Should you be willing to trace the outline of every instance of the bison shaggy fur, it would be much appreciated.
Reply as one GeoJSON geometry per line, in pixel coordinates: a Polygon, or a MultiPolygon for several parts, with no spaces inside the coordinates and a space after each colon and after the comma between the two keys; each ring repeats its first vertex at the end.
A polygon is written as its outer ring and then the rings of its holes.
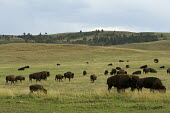
{"type": "Polygon", "coordinates": [[[64,76],[60,74],[58,74],[55,76],[55,80],[60,81],[58,82],[62,81],[62,80],[64,76]]]}
{"type": "Polygon", "coordinates": [[[11,81],[11,84],[15,82],[13,81],[17,82],[16,76],[14,75],[10,75],[6,76],[6,83],[8,83],[8,81],[11,81]]]}
{"type": "Polygon", "coordinates": [[[37,92],[39,91],[44,93],[47,94],[47,90],[41,85],[32,85],[28,88],[30,89],[30,93],[37,92]]]}
{"type": "Polygon", "coordinates": [[[67,72],[65,73],[64,74],[65,79],[68,78],[70,82],[71,77],[72,78],[74,78],[74,73],[70,72],[67,72]]]}
{"type": "Polygon", "coordinates": [[[25,79],[26,78],[20,75],[18,76],[16,76],[16,80],[20,80],[21,84],[23,79],[24,81],[25,79]]]}

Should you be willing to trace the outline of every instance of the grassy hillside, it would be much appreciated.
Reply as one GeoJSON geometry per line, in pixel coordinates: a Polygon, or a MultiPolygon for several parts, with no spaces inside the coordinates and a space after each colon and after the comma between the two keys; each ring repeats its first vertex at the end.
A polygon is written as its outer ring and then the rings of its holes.
{"type": "MultiPolygon", "coordinates": [[[[0,97],[1,101],[0,108],[0,112],[7,113],[16,113],[20,112],[37,113],[42,112],[40,113],[52,112],[58,113],[73,112],[77,113],[81,112],[85,113],[90,112],[90,113],[117,112],[125,112],[129,113],[133,112],[138,113],[147,113],[151,112],[158,113],[162,112],[166,113],[170,113],[170,90],[170,76],[166,74],[166,70],[170,65],[169,63],[170,59],[170,51],[163,48],[158,49],[160,50],[154,51],[148,48],[147,50],[140,48],[140,44],[135,46],[137,49],[132,46],[128,45],[128,48],[118,47],[111,47],[78,45],[58,44],[48,44],[26,43],[14,43],[12,44],[6,44],[0,45],[0,97]],[[151,93],[148,89],[144,89],[142,93],[135,92],[131,92],[130,89],[127,89],[125,94],[118,94],[114,87],[109,94],[106,83],[107,78],[111,75],[105,75],[103,74],[105,70],[110,70],[118,66],[123,68],[130,74],[137,70],[141,70],[139,67],[146,64],[159,72],[155,74],[150,73],[146,75],[144,74],[138,75],[141,77],[154,76],[160,78],[167,89],[167,93],[151,93]],[[36,84],[35,80],[31,83],[28,78],[29,74],[36,72],[43,71],[49,71],[51,75],[50,76],[47,81],[42,81],[37,83],[43,85],[48,91],[48,95],[40,94],[29,94],[29,85],[36,84]],[[5,79],[6,75],[12,75],[22,75],[26,77],[26,80],[21,83],[16,83],[13,85],[5,83],[5,79]],[[67,79],[62,82],[58,82],[54,80],[56,74],[62,74],[68,71],[71,71],[75,73],[75,78],[69,82],[67,79]],[[97,78],[98,77],[95,83],[91,83],[89,76],[92,74],[96,74],[97,78]],[[28,65],[31,67],[23,71],[19,71],[16,69],[28,65]],[[82,75],[83,70],[86,70],[88,74],[86,77],[82,75]],[[156,64],[153,61],[154,58],[158,58],[160,62],[156,64]],[[118,62],[119,59],[126,60],[122,63],[118,62]],[[130,64],[130,68],[125,68],[126,64],[130,64]],[[164,69],[158,68],[163,65],[167,68],[164,69]],[[107,66],[108,63],[113,63],[113,66],[107,66]],[[56,66],[57,62],[61,64],[61,66],[56,66]],[[86,64],[87,61],[90,64],[86,64]],[[125,62],[128,60],[130,62],[125,62]]],[[[160,43],[169,47],[164,41],[152,43],[155,48],[159,48],[159,45],[153,43],[160,43]]],[[[144,48],[149,43],[143,43],[144,48]]]]}

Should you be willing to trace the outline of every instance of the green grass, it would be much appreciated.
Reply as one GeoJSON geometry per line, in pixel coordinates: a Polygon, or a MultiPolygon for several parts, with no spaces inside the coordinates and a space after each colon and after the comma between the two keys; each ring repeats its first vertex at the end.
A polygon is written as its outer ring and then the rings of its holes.
{"type": "Polygon", "coordinates": [[[170,75],[166,74],[166,70],[169,66],[170,57],[169,49],[166,50],[163,48],[169,48],[167,42],[162,41],[158,42],[148,43],[137,44],[135,46],[132,44],[127,47],[123,47],[116,46],[112,47],[99,47],[80,45],[46,44],[35,44],[31,43],[25,44],[20,43],[0,45],[0,108],[0,112],[5,113],[17,113],[21,112],[36,113],[48,113],[46,112],[55,113],[64,113],[68,112],[83,113],[89,112],[96,113],[110,112],[114,113],[119,112],[149,113],[151,112],[158,113],[162,112],[166,113],[170,113],[170,75]],[[167,93],[150,93],[148,89],[144,89],[142,93],[132,92],[128,88],[125,94],[118,94],[114,88],[112,89],[110,93],[107,90],[106,80],[110,75],[105,76],[103,73],[106,69],[110,71],[113,68],[119,66],[126,70],[130,74],[136,70],[140,70],[139,67],[146,64],[157,70],[157,74],[138,75],[141,77],[154,76],[160,78],[167,89],[167,93]],[[29,86],[36,83],[35,81],[29,83],[28,76],[32,73],[42,71],[49,71],[51,75],[47,81],[37,82],[44,86],[48,91],[48,95],[40,94],[29,94],[29,86]],[[21,83],[16,83],[13,85],[5,83],[5,77],[12,74],[15,75],[22,75],[26,77],[26,80],[21,83]],[[58,82],[54,80],[56,74],[62,74],[68,71],[71,71],[75,73],[75,78],[69,82],[68,79],[58,82]],[[98,78],[94,83],[91,83],[89,76],[92,74],[96,74],[98,78]],[[19,71],[16,69],[28,65],[31,67],[23,71],[19,71]],[[145,49],[151,44],[153,48],[161,48],[153,51],[151,48],[145,49]],[[82,75],[83,70],[86,70],[88,74],[86,77],[82,75]],[[153,61],[154,58],[158,58],[160,62],[156,64],[153,61]],[[121,59],[126,61],[130,61],[121,63],[117,61],[121,59]],[[158,68],[163,65],[167,68],[165,69],[160,69],[158,68]],[[126,69],[125,65],[130,64],[130,68],[126,69]],[[113,63],[113,66],[107,66],[108,63],[113,63]],[[57,62],[61,64],[61,66],[56,66],[57,62]],[[88,60],[89,64],[85,64],[88,60]]]}

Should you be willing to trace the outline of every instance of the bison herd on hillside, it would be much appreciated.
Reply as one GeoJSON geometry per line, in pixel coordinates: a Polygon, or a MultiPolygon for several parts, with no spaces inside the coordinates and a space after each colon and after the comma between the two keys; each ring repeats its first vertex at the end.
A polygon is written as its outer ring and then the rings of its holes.
{"type": "MultiPolygon", "coordinates": [[[[125,92],[125,89],[130,88],[131,88],[131,91],[137,90],[140,92],[142,92],[142,88],[146,88],[150,89],[151,92],[153,92],[156,90],[158,90],[160,92],[166,92],[166,88],[162,83],[160,79],[156,77],[149,77],[141,78],[138,76],[136,75],[142,74],[142,71],[138,70],[132,73],[133,74],[128,74],[128,72],[124,70],[120,67],[116,67],[110,71],[110,76],[111,75],[109,78],[108,77],[106,83],[108,86],[108,90],[110,93],[111,88],[114,87],[116,88],[118,93],[125,92]]],[[[37,84],[38,81],[45,80],[50,76],[50,72],[46,71],[43,71],[39,72],[33,73],[29,75],[29,81],[32,82],[32,79],[35,79],[37,84]]],[[[13,84],[19,80],[22,83],[25,79],[26,78],[20,75],[18,76],[13,75],[9,75],[7,76],[6,77],[6,85],[10,80],[12,85],[13,84]]],[[[68,77],[69,81],[74,78],[74,73],[70,72],[67,72],[62,75],[63,74],[58,74],[55,76],[55,80],[60,81],[58,82],[62,81],[63,78],[67,79],[68,77]]],[[[29,87],[30,91],[30,93],[37,92],[39,91],[44,93],[47,94],[47,90],[41,85],[39,85],[35,84],[37,85],[32,85],[29,87]]],[[[143,69],[143,73],[145,74],[152,73],[157,73],[156,69],[150,68],[146,65],[144,65],[138,68],[143,69]]],[[[89,76],[91,81],[93,84],[96,79],[97,81],[97,76],[94,74],[93,74],[89,76]]],[[[18,69],[18,71],[23,70],[26,68],[29,68],[29,66],[25,66],[18,69]]],[[[109,73],[108,69],[107,71],[106,69],[104,72],[104,75],[108,75],[109,73]]],[[[87,71],[83,71],[82,75],[87,76],[87,71]]],[[[154,63],[158,63],[159,60],[158,59],[154,59],[154,63]]],[[[167,69],[167,74],[170,74],[170,68],[167,69]]],[[[130,68],[130,66],[126,64],[126,68],[130,68]]],[[[114,65],[111,63],[107,65],[110,66],[114,65]]],[[[119,62],[124,62],[123,60],[119,60],[119,62]]],[[[166,68],[163,66],[159,67],[162,68],[166,68]]],[[[88,64],[87,61],[86,63],[88,64]]]]}

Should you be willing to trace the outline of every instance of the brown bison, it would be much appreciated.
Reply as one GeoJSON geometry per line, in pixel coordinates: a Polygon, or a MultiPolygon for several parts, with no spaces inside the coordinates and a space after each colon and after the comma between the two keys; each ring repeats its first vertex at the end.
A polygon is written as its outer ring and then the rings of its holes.
{"type": "Polygon", "coordinates": [[[87,74],[87,72],[85,71],[83,71],[83,75],[86,76],[87,74]]]}
{"type": "Polygon", "coordinates": [[[110,75],[114,75],[113,74],[115,75],[117,71],[116,69],[112,69],[110,73],[110,75]]]}
{"type": "Polygon", "coordinates": [[[114,64],[111,63],[109,64],[108,65],[108,66],[112,66],[114,64]]]}
{"type": "Polygon", "coordinates": [[[165,85],[164,87],[160,79],[155,77],[148,77],[144,78],[140,78],[137,83],[137,87],[138,91],[142,91],[143,86],[145,88],[149,88],[151,92],[152,90],[154,93],[154,90],[157,90],[161,92],[166,92],[166,90],[165,85]]]}
{"type": "Polygon", "coordinates": [[[119,62],[124,62],[124,60],[119,60],[119,62]]]}
{"type": "Polygon", "coordinates": [[[121,70],[121,67],[116,67],[117,70],[121,70]]]}
{"type": "Polygon", "coordinates": [[[94,74],[90,76],[90,80],[94,83],[94,82],[97,78],[95,74],[94,74]]]}
{"type": "Polygon", "coordinates": [[[147,68],[143,68],[143,73],[145,73],[146,74],[150,72],[150,69],[146,67],[147,68]]]}
{"type": "Polygon", "coordinates": [[[17,82],[16,76],[14,75],[10,75],[6,76],[6,83],[8,83],[8,81],[11,81],[11,84],[15,82],[13,81],[17,82]]]}
{"type": "Polygon", "coordinates": [[[154,59],[154,62],[157,63],[160,61],[158,59],[154,59]]]}
{"type": "Polygon", "coordinates": [[[123,70],[119,70],[118,72],[117,70],[117,74],[127,74],[127,71],[123,70]]]}
{"type": "Polygon", "coordinates": [[[47,90],[41,85],[32,85],[28,88],[30,89],[30,93],[37,92],[39,91],[44,93],[47,94],[47,90]]]}
{"type": "Polygon", "coordinates": [[[55,76],[55,80],[58,79],[56,80],[60,82],[61,80],[62,82],[62,80],[64,76],[60,74],[58,74],[55,76]]]}
{"type": "Polygon", "coordinates": [[[112,76],[107,79],[108,90],[109,92],[112,87],[113,86],[117,88],[117,92],[119,93],[122,92],[120,91],[125,92],[125,89],[131,87],[131,91],[133,91],[136,87],[137,89],[137,80],[139,77],[131,75],[123,74],[122,74],[117,75],[119,74],[112,76]]]}
{"type": "Polygon", "coordinates": [[[162,69],[166,67],[164,66],[159,67],[162,68],[162,69]]]}
{"type": "Polygon", "coordinates": [[[32,79],[36,79],[36,83],[37,81],[46,80],[48,79],[46,78],[50,76],[50,73],[47,71],[44,71],[35,73],[29,75],[29,81],[33,82],[32,81],[32,79]]]}
{"type": "Polygon", "coordinates": [[[23,67],[21,68],[19,68],[18,71],[25,70],[25,68],[23,67]]]}
{"type": "Polygon", "coordinates": [[[149,67],[146,65],[144,65],[139,68],[142,69],[149,67]]]}
{"type": "Polygon", "coordinates": [[[58,66],[60,66],[59,62],[57,65],[58,66]]]}
{"type": "Polygon", "coordinates": [[[130,65],[126,65],[126,68],[130,68],[130,65]]]}
{"type": "Polygon", "coordinates": [[[152,73],[157,73],[157,71],[155,69],[151,68],[149,68],[149,72],[152,73]]]}
{"type": "Polygon", "coordinates": [[[167,69],[167,75],[169,73],[170,75],[170,68],[167,69]]]}
{"type": "Polygon", "coordinates": [[[109,71],[108,73],[108,70],[105,70],[104,75],[108,75],[109,71]]]}
{"type": "Polygon", "coordinates": [[[132,75],[137,74],[141,74],[141,71],[136,71],[132,73],[132,75]]]}
{"type": "Polygon", "coordinates": [[[22,68],[30,68],[30,66],[25,66],[22,68]]]}
{"type": "Polygon", "coordinates": [[[16,76],[16,80],[20,80],[20,83],[22,83],[22,80],[26,80],[24,79],[26,78],[20,75],[18,76],[16,76]]]}
{"type": "Polygon", "coordinates": [[[64,74],[65,79],[68,78],[70,82],[71,77],[72,78],[74,78],[74,73],[70,72],[67,72],[65,73],[64,74]]]}

